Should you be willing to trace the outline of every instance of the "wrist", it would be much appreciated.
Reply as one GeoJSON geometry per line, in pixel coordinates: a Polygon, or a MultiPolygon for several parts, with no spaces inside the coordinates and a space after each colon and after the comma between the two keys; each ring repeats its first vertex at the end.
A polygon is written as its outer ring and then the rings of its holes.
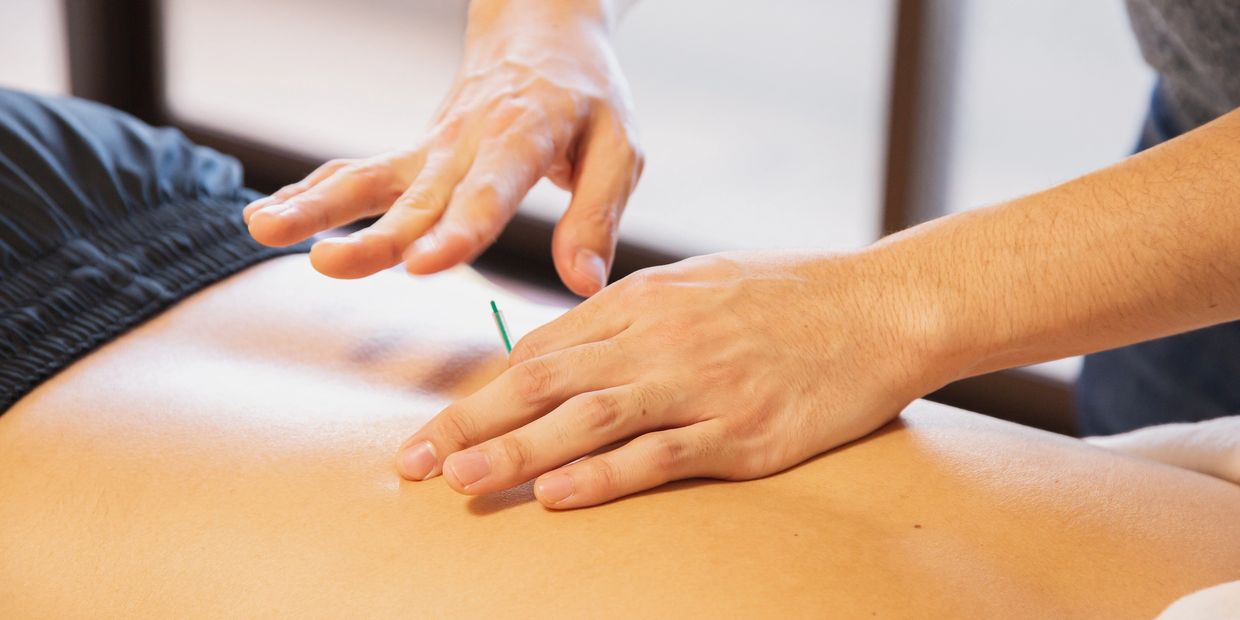
{"type": "Polygon", "coordinates": [[[562,37],[566,30],[587,30],[610,35],[618,18],[617,12],[608,0],[527,0],[519,2],[508,0],[473,0],[469,6],[466,36],[467,42],[490,37],[498,32],[501,38],[511,37],[511,33],[543,30],[562,37]]]}
{"type": "Polygon", "coordinates": [[[840,351],[852,351],[845,356],[864,364],[863,373],[871,381],[882,386],[883,397],[889,401],[881,408],[897,410],[957,378],[960,361],[952,354],[950,334],[952,329],[945,308],[933,295],[934,288],[919,285],[901,258],[880,244],[853,253],[815,252],[794,254],[795,273],[806,287],[807,307],[795,311],[816,318],[817,327],[810,332],[819,339],[813,346],[828,357],[840,351]]]}
{"type": "Polygon", "coordinates": [[[861,273],[872,288],[868,294],[875,302],[876,317],[880,312],[891,333],[889,344],[893,354],[904,366],[903,377],[916,399],[959,379],[971,376],[985,357],[982,344],[978,339],[978,322],[969,320],[961,301],[963,296],[955,285],[951,274],[933,254],[927,256],[917,244],[896,240],[877,244],[857,253],[857,260],[865,265],[861,273]]]}
{"type": "Polygon", "coordinates": [[[467,72],[487,72],[506,65],[551,68],[557,67],[588,75],[604,75],[613,70],[615,59],[611,44],[611,23],[604,4],[598,0],[531,0],[527,2],[503,2],[496,0],[475,0],[471,5],[469,23],[466,31],[462,71],[467,72]]]}

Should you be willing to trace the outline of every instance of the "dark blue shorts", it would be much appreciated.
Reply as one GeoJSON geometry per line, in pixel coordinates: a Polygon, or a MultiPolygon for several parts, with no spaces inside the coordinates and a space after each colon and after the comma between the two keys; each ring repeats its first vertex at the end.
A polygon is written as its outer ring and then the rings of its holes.
{"type": "MultiPolygon", "coordinates": [[[[1240,413],[1240,322],[1234,322],[1086,356],[1076,390],[1078,426],[1082,435],[1105,435],[1161,423],[1204,420],[1240,413]]],[[[1156,87],[1137,151],[1172,138],[1185,130],[1175,125],[1165,107],[1160,89],[1156,87]]]]}
{"type": "Polygon", "coordinates": [[[242,169],[236,160],[190,142],[177,130],[154,128],[115,110],[82,100],[37,96],[0,89],[0,414],[44,380],[83,355],[199,289],[266,258],[305,250],[304,245],[272,250],[253,242],[241,221],[241,208],[258,195],[242,186],[242,169]]]}

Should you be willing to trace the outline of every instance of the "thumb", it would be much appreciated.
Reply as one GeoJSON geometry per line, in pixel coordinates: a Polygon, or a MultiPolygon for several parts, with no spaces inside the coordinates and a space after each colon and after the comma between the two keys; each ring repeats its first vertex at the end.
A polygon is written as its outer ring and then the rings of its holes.
{"type": "Polygon", "coordinates": [[[606,284],[613,261],[617,240],[619,221],[628,199],[640,176],[644,161],[638,146],[630,139],[627,129],[608,114],[595,123],[583,146],[576,166],[577,174],[571,203],[555,229],[552,242],[552,253],[557,272],[567,287],[576,294],[588,297],[602,289],[606,284]]]}

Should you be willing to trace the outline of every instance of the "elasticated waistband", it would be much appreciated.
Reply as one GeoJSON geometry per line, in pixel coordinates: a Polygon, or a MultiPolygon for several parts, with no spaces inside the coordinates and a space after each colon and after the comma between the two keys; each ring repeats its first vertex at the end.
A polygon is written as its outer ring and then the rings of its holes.
{"type": "Polygon", "coordinates": [[[21,397],[77,359],[198,290],[258,262],[275,256],[308,251],[304,244],[279,249],[258,245],[248,234],[241,219],[242,196],[231,198],[186,199],[158,206],[105,225],[66,242],[47,255],[28,262],[0,281],[0,414],[7,410],[21,397]]]}

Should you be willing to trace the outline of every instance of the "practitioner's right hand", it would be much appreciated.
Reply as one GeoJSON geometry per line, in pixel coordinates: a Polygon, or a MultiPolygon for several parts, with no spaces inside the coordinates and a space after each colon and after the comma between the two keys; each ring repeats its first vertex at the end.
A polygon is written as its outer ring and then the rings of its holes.
{"type": "Polygon", "coordinates": [[[546,506],[558,509],[592,506],[676,480],[696,477],[747,480],[772,474],[869,433],[889,421],[913,400],[960,376],[973,360],[956,352],[970,337],[940,310],[937,290],[908,280],[908,265],[900,255],[872,249],[850,254],[783,251],[715,254],[637,272],[526,336],[513,349],[507,370],[470,395],[448,406],[402,444],[396,469],[408,480],[425,480],[440,474],[453,489],[470,496],[492,493],[535,479],[534,494],[546,506]]]}
{"type": "Polygon", "coordinates": [[[301,181],[247,206],[243,214],[254,238],[265,245],[284,246],[361,218],[383,214],[375,224],[348,236],[317,241],[310,254],[312,265],[325,275],[342,278],[363,277],[403,262],[410,273],[429,274],[474,259],[496,239],[532,186],[545,176],[574,195],[553,236],[552,252],[557,271],[570,290],[587,297],[604,287],[611,267],[619,218],[642,170],[643,158],[635,136],[627,87],[609,42],[614,16],[602,0],[548,0],[512,3],[495,0],[476,0],[471,5],[464,60],[456,80],[425,138],[413,148],[364,159],[330,161],[301,181]]]}

